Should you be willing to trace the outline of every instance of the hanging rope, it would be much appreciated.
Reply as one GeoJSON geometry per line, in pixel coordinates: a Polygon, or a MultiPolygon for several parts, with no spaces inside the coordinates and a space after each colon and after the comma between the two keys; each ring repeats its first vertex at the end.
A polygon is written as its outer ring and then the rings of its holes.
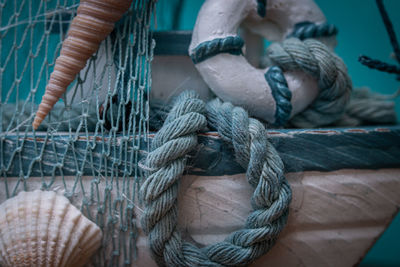
{"type": "Polygon", "coordinates": [[[151,151],[143,163],[143,168],[147,170],[147,177],[140,190],[144,205],[144,212],[141,220],[143,229],[149,237],[149,245],[155,259],[159,265],[176,266],[239,266],[248,264],[265,253],[272,247],[287,221],[289,204],[291,200],[291,190],[283,172],[283,163],[275,149],[268,140],[264,126],[257,120],[248,117],[247,112],[243,109],[216,99],[205,105],[194,92],[184,92],[178,97],[163,126],[153,139],[151,151]],[[247,170],[246,174],[249,184],[255,189],[251,201],[253,210],[247,219],[244,228],[236,231],[231,234],[222,242],[202,248],[197,247],[183,240],[177,228],[178,216],[177,200],[179,189],[179,181],[185,168],[186,155],[197,146],[197,133],[206,127],[208,121],[209,127],[217,130],[223,140],[232,144],[235,152],[236,160],[247,170]]]}

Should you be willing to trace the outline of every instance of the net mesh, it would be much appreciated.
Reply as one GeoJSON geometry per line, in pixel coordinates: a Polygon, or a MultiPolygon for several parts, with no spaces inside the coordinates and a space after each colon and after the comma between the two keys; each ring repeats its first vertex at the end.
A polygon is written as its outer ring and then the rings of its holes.
{"type": "Polygon", "coordinates": [[[64,95],[63,100],[58,102],[37,132],[32,132],[32,121],[68,29],[69,24],[75,14],[79,4],[79,0],[1,0],[0,5],[0,83],[1,87],[0,106],[0,153],[1,179],[0,190],[1,202],[23,190],[30,191],[38,188],[63,192],[89,218],[103,229],[103,247],[93,260],[95,266],[114,266],[132,263],[136,254],[135,244],[137,235],[134,201],[140,177],[138,168],[139,150],[146,150],[149,118],[149,103],[147,97],[151,84],[151,65],[154,45],[149,28],[155,0],[134,0],[130,9],[118,23],[110,36],[102,43],[98,52],[91,58],[64,95]]]}

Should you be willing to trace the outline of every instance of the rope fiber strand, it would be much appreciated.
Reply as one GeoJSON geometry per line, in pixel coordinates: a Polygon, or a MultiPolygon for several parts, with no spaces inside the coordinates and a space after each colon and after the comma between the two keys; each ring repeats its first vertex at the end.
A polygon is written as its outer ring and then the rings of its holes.
{"type": "Polygon", "coordinates": [[[149,237],[149,245],[155,260],[159,265],[174,266],[239,266],[246,265],[267,252],[272,247],[287,221],[289,204],[291,200],[291,189],[283,174],[284,166],[277,152],[268,140],[264,126],[257,120],[250,118],[245,110],[228,103],[222,103],[218,98],[206,104],[198,98],[196,93],[190,91],[182,93],[177,99],[163,126],[154,138],[150,152],[143,163],[147,172],[147,177],[141,186],[140,193],[144,206],[144,210],[141,221],[144,231],[149,237]],[[179,181],[185,168],[186,155],[197,146],[197,133],[206,127],[208,121],[208,127],[218,130],[220,137],[233,146],[237,162],[247,169],[246,174],[249,184],[255,189],[251,200],[253,211],[249,216],[243,228],[232,233],[222,242],[202,248],[198,248],[190,243],[183,241],[180,233],[177,228],[178,216],[177,200],[179,189],[179,181]]]}

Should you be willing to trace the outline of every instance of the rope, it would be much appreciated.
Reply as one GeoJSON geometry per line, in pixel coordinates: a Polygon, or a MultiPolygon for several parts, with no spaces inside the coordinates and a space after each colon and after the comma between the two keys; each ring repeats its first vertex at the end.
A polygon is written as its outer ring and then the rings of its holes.
{"type": "Polygon", "coordinates": [[[266,16],[266,12],[267,0],[257,0],[257,12],[260,17],[264,18],[266,16]]]}
{"type": "Polygon", "coordinates": [[[238,36],[229,36],[224,38],[218,38],[200,43],[191,53],[191,58],[194,64],[199,63],[211,57],[221,53],[229,53],[235,55],[239,55],[242,53],[242,49],[244,42],[242,38],[238,36]]]}
{"type": "Polygon", "coordinates": [[[394,30],[393,25],[386,10],[382,0],[376,0],[376,2],[378,9],[380,13],[390,40],[392,46],[394,51],[396,60],[400,65],[400,47],[394,30]]]}
{"type": "MultiPolygon", "coordinates": [[[[393,25],[386,10],[382,0],[376,0],[376,3],[384,24],[394,51],[394,56],[398,64],[400,64],[400,47],[394,30],[393,25]]],[[[376,69],[384,72],[397,74],[396,79],[400,81],[400,69],[398,66],[386,63],[379,60],[374,60],[369,57],[365,56],[360,56],[359,59],[360,63],[372,69],[376,69]]]]}
{"type": "Polygon", "coordinates": [[[310,39],[308,38],[328,37],[332,36],[337,35],[338,31],[338,29],[333,24],[329,24],[326,22],[321,24],[317,24],[307,21],[303,22],[302,22],[295,24],[294,28],[292,33],[287,36],[287,38],[294,37],[298,38],[301,40],[310,39]]]}
{"type": "Polygon", "coordinates": [[[379,60],[373,59],[367,56],[361,55],[358,59],[360,63],[366,66],[371,69],[377,69],[377,70],[392,74],[396,74],[400,75],[400,68],[399,66],[387,63],[384,62],[379,60]]]}
{"type": "Polygon", "coordinates": [[[346,107],[345,113],[341,119],[335,122],[335,126],[341,126],[354,127],[364,125],[382,125],[397,124],[397,118],[395,108],[395,102],[391,101],[400,95],[400,89],[392,95],[385,95],[371,92],[370,88],[358,88],[360,89],[353,90],[349,104],[346,107]]]}
{"type": "Polygon", "coordinates": [[[283,73],[282,69],[277,66],[273,66],[268,69],[267,73],[265,74],[265,78],[270,86],[272,93],[276,103],[275,120],[274,124],[278,126],[282,126],[286,124],[289,120],[292,109],[291,100],[292,95],[290,90],[289,90],[287,82],[283,73]]]}
{"type": "Polygon", "coordinates": [[[142,185],[140,191],[144,205],[144,211],[141,221],[145,233],[149,235],[149,245],[156,261],[159,265],[176,266],[239,266],[248,264],[268,251],[273,245],[278,235],[286,224],[289,204],[291,200],[291,191],[283,173],[283,163],[275,149],[267,139],[265,127],[258,121],[248,117],[247,113],[242,108],[233,106],[229,103],[222,103],[217,98],[206,105],[192,92],[184,92],[179,96],[160,131],[155,136],[152,145],[152,150],[148,155],[143,164],[148,172],[147,178],[142,185]],[[234,149],[237,161],[247,170],[246,174],[248,181],[254,190],[251,202],[253,210],[249,216],[243,229],[237,230],[231,234],[222,242],[202,248],[198,248],[191,244],[183,241],[177,228],[178,216],[177,199],[179,188],[179,181],[185,168],[186,154],[197,146],[197,132],[203,129],[207,124],[206,115],[208,120],[209,127],[217,129],[222,139],[232,144],[234,149]]]}
{"type": "Polygon", "coordinates": [[[288,71],[301,70],[317,79],[320,92],[316,99],[306,110],[292,118],[290,122],[296,127],[307,128],[331,124],[341,117],[349,100],[352,88],[352,84],[345,65],[341,59],[333,53],[322,43],[313,39],[309,39],[302,41],[296,38],[290,38],[281,43],[273,43],[267,49],[267,55],[271,65],[276,65],[282,68],[283,72],[288,71]]]}

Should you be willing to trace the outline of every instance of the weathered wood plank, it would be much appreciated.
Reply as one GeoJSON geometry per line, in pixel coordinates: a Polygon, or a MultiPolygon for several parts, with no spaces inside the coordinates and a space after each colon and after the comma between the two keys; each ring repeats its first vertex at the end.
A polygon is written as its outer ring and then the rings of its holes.
{"type": "MultiPolygon", "coordinates": [[[[347,169],[333,172],[313,172],[291,173],[287,175],[293,193],[288,222],[272,250],[249,266],[255,267],[268,266],[355,266],[385,229],[400,207],[400,169],[366,170],[357,170],[347,169]]],[[[178,202],[179,208],[179,230],[186,239],[200,246],[211,244],[222,240],[230,233],[243,227],[251,209],[250,201],[252,190],[243,173],[230,176],[212,176],[206,177],[187,175],[181,180],[178,202]]],[[[126,192],[118,183],[117,179],[107,181],[103,178],[93,192],[101,194],[98,202],[95,195],[88,208],[80,208],[91,198],[92,176],[81,177],[82,187],[77,186],[74,191],[75,176],[68,176],[63,179],[57,176],[49,189],[61,194],[71,195],[70,201],[90,218],[96,218],[105,224],[106,228],[116,229],[111,236],[107,236],[110,230],[104,230],[105,243],[100,254],[105,253],[107,258],[114,257],[113,266],[121,266],[126,257],[123,252],[122,242],[130,242],[130,231],[120,231],[121,212],[112,205],[123,197],[121,205],[135,204],[136,221],[142,216],[143,206],[136,201],[132,202],[130,195],[125,196],[126,192]],[[122,252],[116,255],[111,252],[116,240],[120,240],[115,250],[122,252]],[[106,187],[112,188],[108,199],[105,198],[106,187]]],[[[133,264],[123,266],[148,267],[157,267],[151,256],[147,238],[143,233],[141,226],[137,221],[138,233],[136,237],[137,258],[133,252],[127,254],[133,264]]],[[[42,187],[42,177],[29,177],[26,190],[32,191],[42,187]]],[[[16,187],[16,193],[23,190],[23,185],[18,185],[19,177],[9,177],[7,183],[10,192],[16,187]]],[[[7,199],[4,188],[0,192],[0,204],[7,199]]],[[[45,181],[51,181],[48,176],[45,181]]]]}
{"type": "MultiPolygon", "coordinates": [[[[76,141],[72,142],[68,134],[59,133],[55,136],[49,137],[39,133],[34,140],[33,135],[24,136],[8,135],[0,138],[0,162],[2,175],[11,176],[39,176],[60,175],[61,171],[65,175],[96,175],[100,174],[132,175],[136,167],[134,163],[136,158],[141,159],[146,155],[148,145],[154,135],[149,135],[147,141],[142,138],[139,146],[139,137],[121,137],[112,138],[108,136],[80,135],[76,137],[76,141]]],[[[270,139],[280,154],[285,164],[287,172],[294,172],[314,170],[323,171],[331,171],[345,168],[366,169],[374,169],[390,167],[400,167],[400,125],[389,127],[376,127],[325,129],[313,130],[309,129],[295,130],[272,130],[268,132],[270,139]]],[[[216,132],[209,132],[199,135],[200,147],[193,154],[190,161],[189,174],[205,176],[229,175],[245,172],[235,161],[233,151],[230,145],[222,141],[216,132]]]]}
{"type": "Polygon", "coordinates": [[[189,46],[192,36],[192,31],[156,31],[152,32],[152,36],[156,42],[156,46],[154,50],[154,55],[181,55],[188,56],[188,52],[189,46]]]}

